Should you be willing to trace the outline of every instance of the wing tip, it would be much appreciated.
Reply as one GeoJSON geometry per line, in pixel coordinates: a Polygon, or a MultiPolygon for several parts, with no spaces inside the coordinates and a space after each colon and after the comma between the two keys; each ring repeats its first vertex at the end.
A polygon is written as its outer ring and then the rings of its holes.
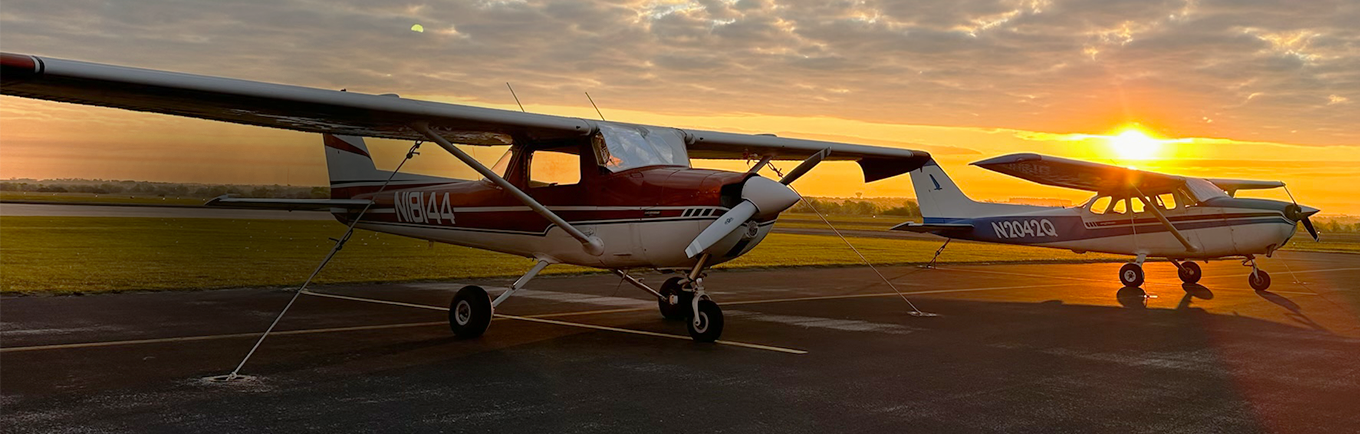
{"type": "Polygon", "coordinates": [[[41,60],[34,56],[5,52],[0,52],[0,76],[7,82],[19,81],[40,75],[43,71],[43,64],[41,60]]]}
{"type": "Polygon", "coordinates": [[[860,165],[866,183],[889,178],[922,168],[934,160],[928,152],[903,150],[910,153],[910,156],[898,157],[887,157],[883,158],[865,157],[855,161],[860,165]]]}

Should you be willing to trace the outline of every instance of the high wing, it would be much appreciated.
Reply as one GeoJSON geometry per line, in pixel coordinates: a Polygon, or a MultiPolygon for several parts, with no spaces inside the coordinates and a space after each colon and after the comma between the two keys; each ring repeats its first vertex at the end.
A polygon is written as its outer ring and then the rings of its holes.
{"type": "Polygon", "coordinates": [[[973,165],[997,172],[1042,184],[1103,193],[1121,192],[1136,188],[1152,194],[1170,191],[1185,183],[1185,177],[1145,171],[1123,167],[1030,153],[1018,153],[1005,155],[971,163],[973,165]]]}
{"type": "Polygon", "coordinates": [[[892,148],[887,148],[799,139],[781,138],[770,135],[751,135],[695,130],[680,130],[686,135],[690,157],[705,159],[750,159],[756,157],[771,156],[776,160],[803,160],[825,149],[831,150],[824,160],[854,160],[862,167],[866,183],[902,174],[921,167],[931,158],[927,152],[892,148]]]}
{"type": "Polygon", "coordinates": [[[1278,181],[1270,181],[1248,180],[1232,179],[1208,178],[1206,180],[1224,190],[1231,196],[1235,196],[1235,193],[1239,190],[1268,189],[1284,187],[1285,183],[1278,181]]]}
{"type": "MultiPolygon", "coordinates": [[[[425,128],[455,144],[482,145],[505,145],[517,140],[550,140],[593,134],[601,121],[510,111],[407,99],[392,95],[375,95],[152,70],[5,53],[0,55],[0,93],[7,95],[142,111],[309,132],[410,140],[429,140],[425,128]]],[[[839,143],[681,129],[693,158],[740,159],[770,156],[777,159],[804,159],[825,149],[831,149],[828,159],[855,160],[863,167],[866,182],[886,178],[919,168],[930,158],[927,152],[839,143]]]]}

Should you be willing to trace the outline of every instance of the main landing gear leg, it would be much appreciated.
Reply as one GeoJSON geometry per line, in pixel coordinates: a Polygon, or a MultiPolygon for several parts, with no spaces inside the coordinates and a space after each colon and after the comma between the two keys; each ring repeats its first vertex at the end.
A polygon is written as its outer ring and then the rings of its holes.
{"type": "Polygon", "coordinates": [[[1170,259],[1171,262],[1177,266],[1178,271],[1178,275],[1183,282],[1189,284],[1195,284],[1202,278],[1202,272],[1200,267],[1192,261],[1179,261],[1175,259],[1170,259]]]}
{"type": "Polygon", "coordinates": [[[934,254],[931,261],[922,268],[932,269],[935,268],[936,263],[939,257],[952,239],[951,237],[950,239],[946,239],[945,243],[938,249],[934,254]]]}
{"type": "Polygon", "coordinates": [[[1249,284],[1256,292],[1264,292],[1269,288],[1271,281],[1269,274],[1265,271],[1259,269],[1253,256],[1249,254],[1243,262],[1243,265],[1252,267],[1252,272],[1248,277],[1249,284]]]}
{"type": "Polygon", "coordinates": [[[687,318],[690,305],[689,301],[692,296],[692,289],[685,289],[684,278],[678,276],[667,279],[662,285],[660,291],[655,290],[625,272],[617,269],[613,271],[627,282],[657,297],[659,311],[666,320],[681,320],[687,318]]]}
{"type": "Polygon", "coordinates": [[[492,301],[484,289],[478,286],[467,286],[459,290],[451,302],[449,310],[449,321],[451,330],[460,338],[475,338],[480,336],[486,331],[493,316],[495,307],[502,303],[515,292],[523,287],[551,262],[540,260],[529,271],[514,282],[508,290],[492,301]]]}
{"type": "Polygon", "coordinates": [[[1140,254],[1132,261],[1124,265],[1119,272],[1119,277],[1122,284],[1126,287],[1140,287],[1144,282],[1144,274],[1142,265],[1146,258],[1145,254],[1140,254]]]}

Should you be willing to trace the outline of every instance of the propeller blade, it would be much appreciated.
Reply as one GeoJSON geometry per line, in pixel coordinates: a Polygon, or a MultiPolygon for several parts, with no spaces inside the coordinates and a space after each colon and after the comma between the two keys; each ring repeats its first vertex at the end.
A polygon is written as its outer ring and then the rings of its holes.
{"type": "Polygon", "coordinates": [[[814,167],[818,164],[831,153],[830,148],[827,148],[811,156],[786,174],[779,182],[785,185],[789,185],[814,167]]]}
{"type": "Polygon", "coordinates": [[[685,250],[687,257],[692,258],[697,256],[724,238],[733,231],[741,227],[744,223],[758,212],[756,205],[749,200],[744,200],[725,213],[701,232],[689,245],[685,250]]]}
{"type": "Polygon", "coordinates": [[[1315,241],[1320,241],[1319,233],[1315,228],[1308,217],[1306,217],[1301,220],[1305,228],[1309,233],[1315,241]]]}

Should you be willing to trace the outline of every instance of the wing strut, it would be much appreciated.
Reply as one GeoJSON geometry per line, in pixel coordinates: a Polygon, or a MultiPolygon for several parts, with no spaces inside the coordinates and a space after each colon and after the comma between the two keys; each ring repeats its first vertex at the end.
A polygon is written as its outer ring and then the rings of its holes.
{"type": "Polygon", "coordinates": [[[441,136],[429,129],[427,123],[419,122],[411,125],[413,129],[439,145],[448,152],[489,180],[511,194],[534,211],[558,226],[574,238],[581,242],[584,250],[591,255],[598,256],[603,255],[604,249],[602,241],[597,237],[585,234],[535,200],[522,190],[516,187],[457,147],[441,136]]]}
{"type": "Polygon", "coordinates": [[[1164,226],[1178,241],[1184,245],[1188,252],[1195,252],[1200,251],[1198,247],[1189,242],[1187,238],[1170,222],[1148,196],[1135,186],[1132,186],[1133,190],[1138,193],[1140,197],[1144,202],[1144,208],[1150,210],[1161,222],[1164,226]]]}

